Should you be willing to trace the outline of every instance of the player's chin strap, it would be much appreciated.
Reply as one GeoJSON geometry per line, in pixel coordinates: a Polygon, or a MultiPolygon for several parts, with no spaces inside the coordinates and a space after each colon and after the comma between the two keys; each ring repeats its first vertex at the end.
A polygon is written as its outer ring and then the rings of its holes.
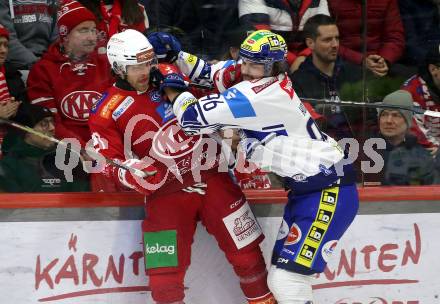
{"type": "Polygon", "coordinates": [[[397,105],[388,104],[382,103],[368,103],[352,101],[347,101],[339,100],[341,101],[336,101],[325,99],[321,99],[303,98],[299,97],[300,101],[307,102],[313,105],[319,104],[332,105],[353,107],[374,108],[376,109],[379,108],[389,109],[404,110],[412,112],[416,114],[419,114],[427,116],[436,117],[440,118],[440,112],[433,111],[424,109],[420,107],[416,107],[412,106],[408,107],[397,105]]]}
{"type": "Polygon", "coordinates": [[[123,164],[115,160],[107,158],[92,149],[87,149],[81,148],[78,150],[72,145],[62,140],[59,140],[53,137],[37,131],[29,127],[12,121],[4,118],[0,118],[0,124],[6,124],[15,128],[37,136],[39,137],[63,146],[68,150],[79,155],[81,157],[83,153],[95,159],[103,158],[109,164],[116,167],[129,171],[139,177],[143,178],[149,176],[155,175],[156,173],[155,171],[147,172],[137,169],[131,167],[123,164]]]}

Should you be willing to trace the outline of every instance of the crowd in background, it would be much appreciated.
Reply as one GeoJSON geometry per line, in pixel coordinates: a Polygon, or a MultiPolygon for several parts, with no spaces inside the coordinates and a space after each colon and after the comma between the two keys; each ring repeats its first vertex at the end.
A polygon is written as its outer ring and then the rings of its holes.
{"type": "MultiPolygon", "coordinates": [[[[356,162],[359,168],[358,182],[367,185],[426,185],[440,183],[439,165],[440,119],[393,108],[369,109],[334,105],[316,104],[312,100],[380,102],[408,108],[416,106],[435,111],[440,110],[440,0],[369,0],[365,8],[360,0],[301,0],[279,1],[275,0],[195,1],[157,0],[94,0],[65,1],[49,0],[0,0],[0,118],[13,120],[47,135],[59,138],[76,138],[83,148],[93,137],[87,125],[89,113],[114,81],[106,55],[106,43],[113,34],[129,29],[135,29],[146,34],[155,31],[169,32],[179,39],[185,51],[212,62],[229,59],[236,59],[240,45],[249,32],[258,29],[269,29],[283,36],[288,44],[289,50],[287,59],[294,88],[324,132],[337,139],[355,138],[361,145],[356,162]],[[370,160],[362,147],[371,138],[379,138],[384,145],[374,147],[383,160],[383,170],[375,173],[361,173],[361,160],[370,160]]],[[[0,163],[0,190],[8,192],[83,191],[120,191],[97,174],[87,175],[79,165],[74,171],[74,183],[67,182],[63,173],[55,165],[56,144],[29,133],[19,131],[0,123],[1,158],[0,163]]],[[[236,174],[235,178],[242,188],[267,188],[279,186],[276,180],[260,171],[255,174],[236,174]]]]}

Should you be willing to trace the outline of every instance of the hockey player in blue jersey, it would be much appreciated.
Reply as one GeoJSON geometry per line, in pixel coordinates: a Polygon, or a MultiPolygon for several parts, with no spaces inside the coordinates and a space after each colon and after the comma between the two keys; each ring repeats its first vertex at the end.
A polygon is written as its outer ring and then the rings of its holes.
{"type": "Polygon", "coordinates": [[[260,30],[249,35],[241,45],[239,62],[223,62],[213,65],[180,50],[174,37],[163,33],[154,33],[150,39],[159,57],[177,58],[176,64],[192,81],[213,83],[220,93],[197,99],[185,89],[186,85],[181,75],[175,74],[165,75],[161,82],[160,88],[173,104],[173,110],[186,134],[207,134],[226,129],[238,129],[240,136],[240,144],[249,161],[284,178],[286,187],[290,190],[282,221],[273,250],[272,265],[269,271],[268,284],[279,304],[306,304],[313,303],[312,288],[313,274],[322,273],[337,243],[353,221],[359,206],[357,190],[351,165],[346,164],[343,151],[333,139],[321,132],[295,93],[285,68],[286,44],[281,36],[266,30],[260,30]]]}

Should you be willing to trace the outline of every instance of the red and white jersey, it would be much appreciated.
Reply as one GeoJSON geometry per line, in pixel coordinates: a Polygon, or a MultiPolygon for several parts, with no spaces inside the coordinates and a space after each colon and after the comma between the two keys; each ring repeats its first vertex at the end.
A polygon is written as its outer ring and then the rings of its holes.
{"type": "Polygon", "coordinates": [[[87,122],[89,117],[89,112],[92,107],[101,97],[103,92],[114,82],[106,56],[93,53],[86,62],[76,63],[72,63],[67,56],[61,53],[59,43],[54,43],[49,49],[47,53],[34,65],[30,71],[27,83],[29,99],[32,104],[37,104],[48,108],[55,113],[56,131],[57,138],[76,138],[80,140],[81,144],[85,144],[90,138],[90,133],[87,122]]]}
{"type": "MultiPolygon", "coordinates": [[[[411,132],[417,136],[419,143],[425,147],[434,147],[440,145],[440,118],[431,117],[420,114],[414,114],[414,117],[411,132]]],[[[427,110],[436,111],[440,111],[440,100],[435,101],[432,96],[425,81],[419,76],[415,75],[405,82],[402,88],[412,94],[413,101],[413,105],[427,110]]]]}
{"type": "Polygon", "coordinates": [[[216,141],[208,137],[197,136],[191,137],[186,136],[177,123],[170,103],[162,99],[158,91],[150,89],[143,93],[130,90],[125,90],[114,86],[109,89],[91,112],[89,123],[96,150],[107,158],[122,160],[134,158],[142,159],[154,165],[164,178],[161,184],[175,185],[166,187],[168,193],[174,189],[179,190],[202,180],[200,178],[218,169],[217,157],[221,151],[216,141]]]}

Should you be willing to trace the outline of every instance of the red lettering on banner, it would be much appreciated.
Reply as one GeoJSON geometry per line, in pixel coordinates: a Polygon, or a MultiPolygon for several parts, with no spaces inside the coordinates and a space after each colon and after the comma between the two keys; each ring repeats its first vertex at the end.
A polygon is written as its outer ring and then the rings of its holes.
{"type": "Polygon", "coordinates": [[[53,281],[49,273],[51,270],[57,263],[59,259],[56,259],[50,262],[43,270],[43,272],[41,272],[41,268],[40,255],[38,255],[37,258],[36,268],[35,275],[35,287],[36,291],[40,286],[40,283],[44,280],[51,289],[55,288],[54,287],[53,281]]]}
{"type": "Polygon", "coordinates": [[[76,247],[77,241],[77,236],[72,233],[70,239],[68,243],[68,247],[70,251],[71,250],[73,249],[74,253],[75,252],[77,251],[76,247]]]}
{"type": "Polygon", "coordinates": [[[357,254],[356,249],[352,249],[351,253],[350,262],[351,263],[349,263],[344,250],[341,250],[341,256],[337,274],[340,275],[342,271],[342,268],[344,268],[346,273],[351,277],[354,277],[355,273],[356,265],[356,256],[357,254]]]}
{"type": "Polygon", "coordinates": [[[386,244],[382,246],[381,245],[380,252],[378,259],[378,268],[384,272],[389,272],[393,270],[394,269],[396,265],[392,265],[388,266],[384,264],[385,259],[386,260],[397,260],[397,256],[393,254],[389,254],[385,253],[386,251],[398,249],[400,247],[396,244],[386,244]]]}
{"type": "Polygon", "coordinates": [[[116,282],[121,283],[122,283],[124,271],[125,258],[122,254],[119,259],[119,271],[116,270],[116,266],[114,262],[113,256],[110,256],[108,262],[107,268],[104,281],[107,282],[110,275],[111,274],[116,282]]]}
{"type": "MultiPolygon", "coordinates": [[[[75,287],[80,284],[85,285],[91,284],[95,287],[103,287],[102,284],[113,281],[119,284],[123,284],[126,262],[125,254],[120,254],[117,264],[113,255],[110,255],[106,261],[106,267],[102,274],[98,273],[98,269],[102,269],[102,257],[89,253],[84,253],[81,258],[73,254],[68,257],[62,265],[60,259],[56,258],[48,263],[44,266],[39,255],[37,256],[35,274],[35,290],[39,290],[45,282],[50,289],[54,289],[56,285],[60,284],[62,280],[70,280],[75,287]],[[82,273],[77,270],[82,268],[82,273]]],[[[132,260],[132,274],[139,276],[141,267],[143,267],[141,260],[143,257],[143,251],[136,251],[130,254],[129,259],[132,260]]],[[[71,234],[67,244],[69,250],[74,252],[78,251],[76,247],[78,240],[77,235],[71,234]]]]}
{"type": "Polygon", "coordinates": [[[361,251],[364,255],[364,264],[367,270],[371,268],[371,263],[370,265],[371,258],[370,254],[378,249],[373,245],[366,245],[361,251]]]}
{"type": "Polygon", "coordinates": [[[133,260],[133,272],[137,277],[139,274],[139,261],[142,257],[143,259],[143,252],[141,251],[137,251],[133,253],[128,257],[133,260]]]}
{"type": "Polygon", "coordinates": [[[342,249],[340,252],[339,262],[337,267],[337,271],[326,267],[323,273],[326,279],[330,281],[333,281],[343,273],[350,277],[354,278],[357,272],[357,268],[365,267],[365,269],[369,270],[373,267],[372,263],[375,263],[380,271],[384,273],[390,272],[398,265],[404,266],[408,264],[410,260],[415,265],[419,263],[421,252],[421,234],[418,225],[414,222],[414,242],[407,240],[404,245],[401,245],[393,243],[387,243],[382,245],[378,251],[376,245],[369,244],[363,247],[359,250],[358,248],[352,248],[350,252],[350,257],[347,256],[346,250],[342,249]],[[361,256],[363,255],[363,259],[361,260],[357,253],[361,256]],[[372,260],[376,256],[376,261],[372,260]]]}
{"type": "Polygon", "coordinates": [[[66,261],[57,274],[55,278],[55,283],[58,284],[60,283],[61,279],[73,279],[75,285],[79,285],[79,278],[77,268],[75,264],[75,260],[73,255],[71,255],[66,261]]]}
{"type": "Polygon", "coordinates": [[[98,264],[99,260],[99,257],[93,254],[84,253],[83,257],[83,264],[82,262],[83,270],[82,283],[87,285],[87,278],[89,275],[91,279],[93,284],[98,287],[101,286],[103,280],[102,275],[99,279],[95,272],[94,267],[98,264]]]}
{"type": "Polygon", "coordinates": [[[380,297],[369,297],[371,298],[360,300],[354,300],[350,298],[347,298],[341,299],[335,302],[335,304],[419,304],[419,301],[417,300],[404,301],[400,300],[390,300],[380,297]]]}
{"type": "Polygon", "coordinates": [[[411,245],[409,240],[406,241],[406,247],[403,256],[402,262],[402,266],[407,264],[408,262],[408,258],[412,258],[411,259],[414,264],[418,264],[420,258],[421,252],[421,239],[420,232],[419,228],[417,224],[414,224],[415,236],[415,240],[416,244],[415,247],[415,251],[412,250],[411,245]]]}

